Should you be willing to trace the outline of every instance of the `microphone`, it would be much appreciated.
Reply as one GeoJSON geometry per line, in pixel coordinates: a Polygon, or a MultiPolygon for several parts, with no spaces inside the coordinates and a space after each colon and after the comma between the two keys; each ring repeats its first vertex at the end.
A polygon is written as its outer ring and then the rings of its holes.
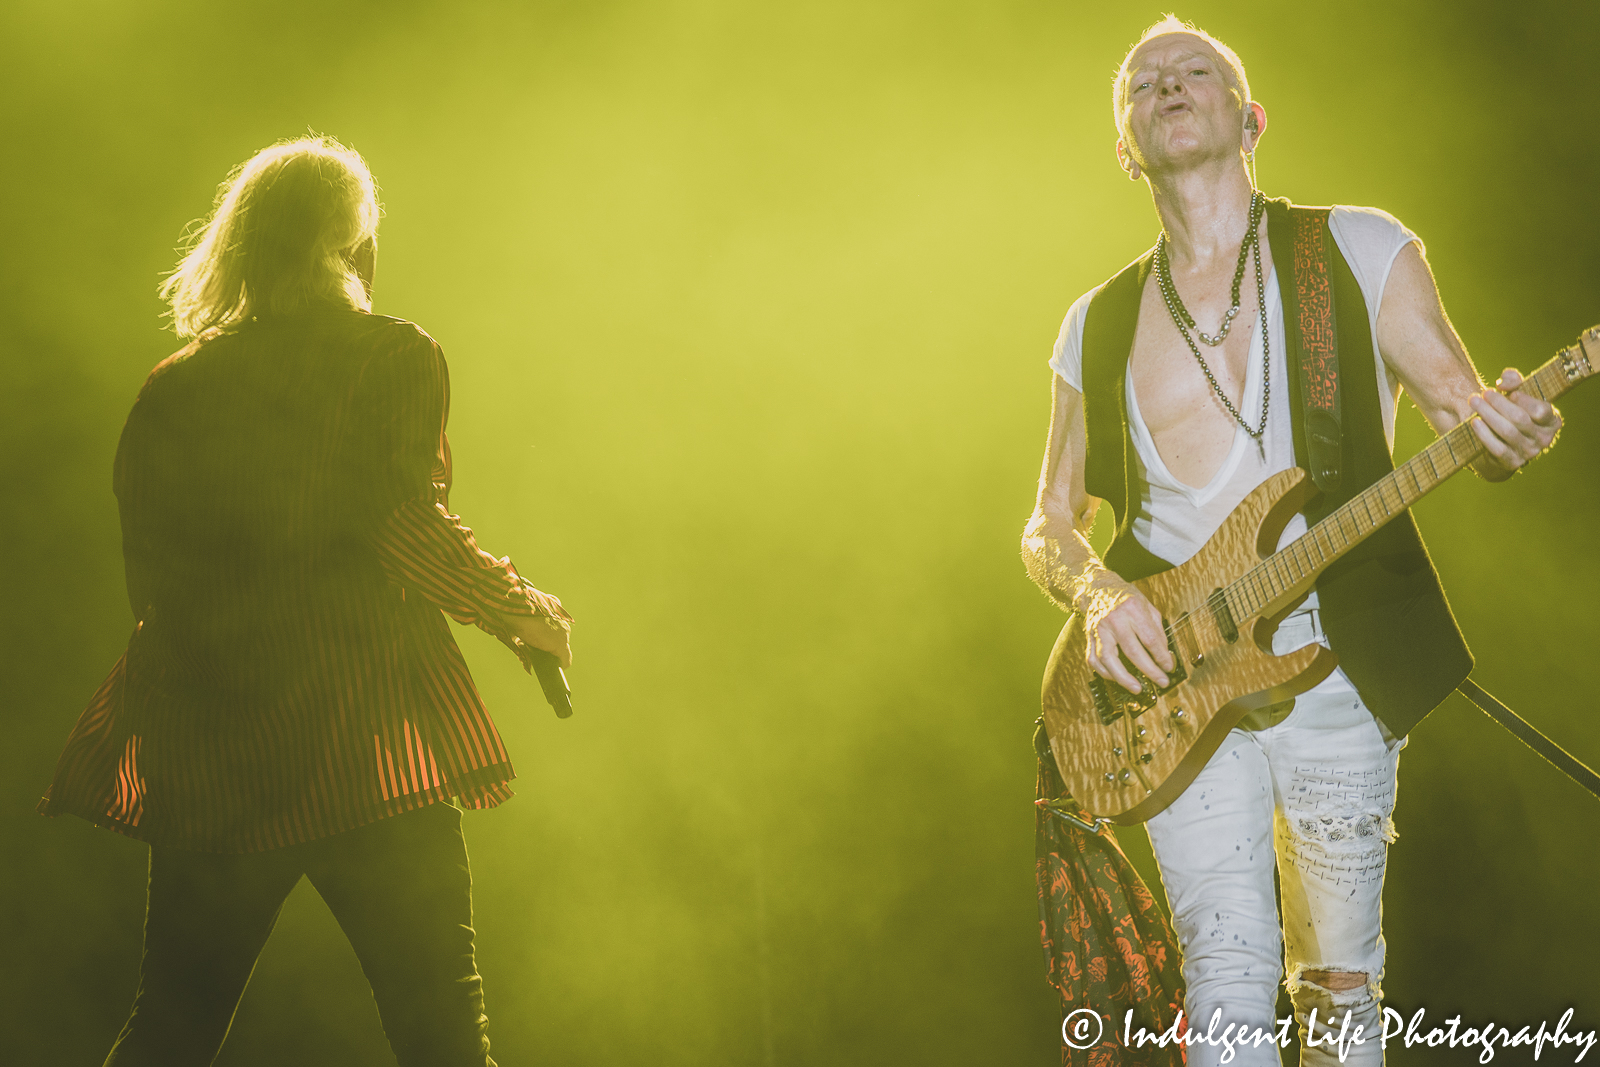
{"type": "Polygon", "coordinates": [[[559,718],[569,718],[573,712],[570,686],[558,659],[552,654],[528,645],[519,638],[512,637],[512,641],[525,670],[537,677],[545,698],[559,718]]]}

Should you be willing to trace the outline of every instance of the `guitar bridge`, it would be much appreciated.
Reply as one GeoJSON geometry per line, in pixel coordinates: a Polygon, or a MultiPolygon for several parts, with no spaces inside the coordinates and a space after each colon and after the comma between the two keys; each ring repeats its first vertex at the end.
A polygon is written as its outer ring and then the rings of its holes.
{"type": "Polygon", "coordinates": [[[1135,695],[1118,683],[1109,682],[1096,673],[1091,673],[1089,685],[1094,704],[1102,725],[1110,725],[1125,714],[1135,718],[1154,706],[1158,698],[1173,689],[1188,677],[1183,657],[1179,652],[1172,629],[1164,620],[1163,624],[1175,669],[1168,674],[1168,685],[1157,688],[1151,679],[1131,664],[1125,655],[1121,657],[1125,667],[1141,684],[1141,692],[1135,695]]]}

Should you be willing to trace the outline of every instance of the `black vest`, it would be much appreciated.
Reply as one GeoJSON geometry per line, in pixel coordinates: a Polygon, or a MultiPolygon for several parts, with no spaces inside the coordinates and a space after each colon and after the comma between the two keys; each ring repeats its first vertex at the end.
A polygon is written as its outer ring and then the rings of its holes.
{"type": "MultiPolygon", "coordinates": [[[[1365,703],[1396,737],[1405,734],[1464,680],[1474,665],[1409,511],[1398,516],[1326,570],[1316,582],[1323,628],[1345,671],[1365,703]]],[[[1118,524],[1106,561],[1108,568],[1131,581],[1172,567],[1143,547],[1130,530],[1143,492],[1126,415],[1125,377],[1153,253],[1147,253],[1110,279],[1093,298],[1084,324],[1082,381],[1086,436],[1085,489],[1111,505],[1118,524]]],[[[1384,428],[1368,309],[1358,284],[1329,232],[1325,237],[1332,258],[1334,314],[1340,377],[1343,476],[1338,490],[1315,499],[1303,512],[1311,525],[1394,469],[1384,428]]],[[[1296,288],[1288,274],[1295,263],[1290,205],[1285,199],[1267,201],[1269,239],[1283,303],[1296,463],[1307,467],[1303,409],[1299,390],[1296,288]]]]}

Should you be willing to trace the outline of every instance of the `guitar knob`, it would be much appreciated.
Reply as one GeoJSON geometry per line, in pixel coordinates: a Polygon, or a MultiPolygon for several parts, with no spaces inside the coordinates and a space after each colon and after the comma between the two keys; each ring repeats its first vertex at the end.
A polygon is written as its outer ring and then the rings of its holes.
{"type": "Polygon", "coordinates": [[[1120,772],[1119,777],[1122,782],[1127,783],[1131,778],[1131,772],[1125,768],[1120,772]]]}
{"type": "Polygon", "coordinates": [[[1142,738],[1146,736],[1147,732],[1146,728],[1143,727],[1139,727],[1136,732],[1136,737],[1142,738]]]}
{"type": "Polygon", "coordinates": [[[1176,721],[1182,721],[1186,716],[1186,712],[1180,707],[1172,709],[1171,718],[1176,721]]]}

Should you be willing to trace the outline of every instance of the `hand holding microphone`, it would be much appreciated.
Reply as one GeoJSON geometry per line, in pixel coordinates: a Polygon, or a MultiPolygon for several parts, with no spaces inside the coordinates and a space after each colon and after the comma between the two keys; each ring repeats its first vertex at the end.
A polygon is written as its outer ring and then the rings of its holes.
{"type": "Polygon", "coordinates": [[[559,717],[566,718],[572,715],[570,687],[563,668],[571,666],[570,623],[565,620],[542,616],[521,616],[506,620],[511,643],[527,671],[538,678],[546,699],[559,717]]]}

